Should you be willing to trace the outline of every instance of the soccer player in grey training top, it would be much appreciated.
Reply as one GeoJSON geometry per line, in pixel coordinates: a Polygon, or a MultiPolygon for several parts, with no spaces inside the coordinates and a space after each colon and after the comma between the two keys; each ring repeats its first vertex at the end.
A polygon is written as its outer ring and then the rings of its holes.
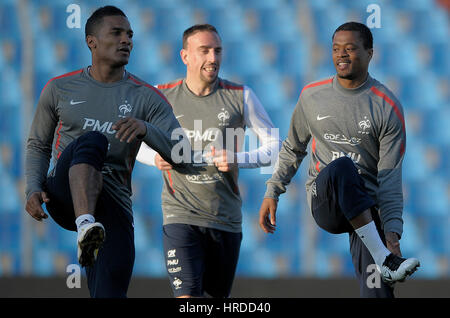
{"type": "Polygon", "coordinates": [[[215,297],[229,297],[238,259],[242,235],[241,199],[238,184],[238,168],[254,168],[271,164],[269,159],[277,157],[281,143],[270,119],[254,93],[249,87],[235,84],[218,77],[222,55],[221,40],[216,29],[212,25],[194,25],[184,32],[181,58],[187,68],[186,77],[158,87],[168,99],[173,107],[176,116],[191,142],[195,160],[189,169],[174,167],[145,144],[141,145],[137,160],[150,165],[155,165],[162,171],[165,183],[162,194],[163,224],[163,238],[166,264],[175,297],[200,297],[206,294],[215,297]],[[241,150],[245,126],[251,128],[260,140],[260,147],[246,152],[241,150]]]}
{"type": "Polygon", "coordinates": [[[401,167],[405,151],[406,136],[403,110],[399,102],[387,88],[369,75],[368,66],[373,54],[373,40],[371,32],[364,24],[349,22],[338,27],[332,37],[332,58],[337,73],[334,77],[309,84],[302,91],[292,117],[288,136],[283,143],[273,175],[267,182],[267,190],[260,209],[260,226],[267,233],[274,233],[276,226],[276,213],[278,196],[284,192],[306,154],[306,149],[310,139],[312,152],[309,170],[309,177],[306,185],[308,201],[315,221],[322,228],[331,233],[350,233],[350,248],[356,273],[360,283],[360,293],[362,297],[393,297],[393,283],[404,279],[415,271],[419,265],[418,259],[402,259],[399,240],[403,229],[402,211],[403,205],[401,167]],[[371,288],[367,284],[368,275],[373,273],[369,267],[373,262],[381,273],[382,283],[378,288],[371,288]]]}
{"type": "Polygon", "coordinates": [[[121,10],[112,6],[106,6],[95,11],[87,21],[85,31],[87,44],[92,54],[92,66],[51,79],[43,89],[36,109],[27,144],[26,155],[26,211],[38,221],[48,218],[41,206],[45,202],[48,211],[57,224],[66,229],[78,232],[78,261],[86,270],[91,297],[125,297],[133,269],[135,252],[131,194],[131,175],[136,155],[142,141],[157,149],[166,160],[171,162],[171,150],[177,141],[171,139],[171,131],[180,127],[167,100],[159,91],[125,70],[133,45],[132,39],[133,33],[127,18],[121,10]],[[49,162],[52,157],[53,167],[48,175],[49,162]]]}

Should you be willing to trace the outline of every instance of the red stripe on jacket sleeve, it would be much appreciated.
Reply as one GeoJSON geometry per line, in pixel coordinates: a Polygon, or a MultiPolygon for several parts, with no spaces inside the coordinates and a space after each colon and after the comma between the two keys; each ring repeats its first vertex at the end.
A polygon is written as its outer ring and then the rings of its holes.
{"type": "MultiPolygon", "coordinates": [[[[58,128],[56,132],[57,136],[57,139],[55,143],[55,149],[58,150],[60,144],[60,140],[61,138],[60,131],[63,123],[60,119],[59,123],[58,128]]],[[[61,151],[58,151],[57,158],[58,160],[61,154],[61,151]]]]}
{"type": "Polygon", "coordinates": [[[331,78],[318,82],[309,84],[304,87],[301,92],[300,95],[304,92],[303,91],[309,88],[323,85],[331,83],[333,80],[333,78],[331,78]]]}
{"type": "Polygon", "coordinates": [[[174,83],[162,84],[157,85],[157,88],[160,89],[167,89],[175,87],[181,84],[182,84],[183,80],[181,80],[179,81],[174,83]]]}
{"type": "Polygon", "coordinates": [[[53,78],[48,81],[45,85],[41,92],[42,95],[42,93],[50,82],[57,79],[66,77],[78,74],[82,72],[83,70],[84,69],[80,69],[78,70],[61,75],[53,78]]]}
{"type": "MultiPolygon", "coordinates": [[[[382,98],[392,107],[395,113],[401,122],[402,124],[402,130],[405,135],[405,139],[406,137],[406,133],[404,116],[402,114],[399,108],[393,100],[389,98],[386,94],[381,91],[374,86],[371,86],[371,91],[376,95],[382,98]]],[[[405,142],[403,142],[400,151],[402,155],[405,151],[405,142]]]]}
{"type": "Polygon", "coordinates": [[[220,81],[219,84],[222,88],[234,90],[243,90],[244,88],[244,86],[242,85],[236,85],[226,84],[222,81],[220,81]]]}
{"type": "Polygon", "coordinates": [[[130,77],[129,78],[135,83],[139,85],[142,85],[153,90],[156,93],[171,106],[170,102],[167,99],[158,89],[146,83],[141,82],[136,79],[130,75],[130,77]]]}

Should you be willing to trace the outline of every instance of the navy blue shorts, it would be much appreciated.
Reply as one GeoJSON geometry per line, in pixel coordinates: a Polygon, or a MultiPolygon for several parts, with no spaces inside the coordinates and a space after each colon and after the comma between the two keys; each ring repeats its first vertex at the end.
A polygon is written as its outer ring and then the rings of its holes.
{"type": "Polygon", "coordinates": [[[231,290],[237,265],[242,237],[242,233],[233,233],[210,228],[184,224],[169,224],[163,226],[163,241],[166,264],[171,286],[175,297],[186,295],[197,297],[202,297],[207,295],[217,298],[224,298],[229,297],[231,290]]]}
{"type": "Polygon", "coordinates": [[[370,197],[365,188],[364,181],[358,173],[357,169],[352,160],[346,156],[333,161],[320,171],[313,184],[313,192],[311,204],[312,213],[315,220],[318,225],[325,230],[331,233],[336,234],[348,232],[352,232],[353,228],[349,222],[352,219],[368,209],[375,207],[375,201],[370,197]]]}
{"type": "MultiPolygon", "coordinates": [[[[105,229],[106,235],[104,244],[100,249],[95,264],[91,267],[86,267],[88,286],[91,297],[126,297],[135,259],[134,232],[132,216],[113,199],[106,191],[102,190],[98,200],[94,216],[97,222],[101,222],[105,229]]],[[[80,163],[88,163],[98,170],[102,168],[106,155],[108,142],[105,136],[97,132],[89,132],[72,141],[60,155],[53,173],[47,178],[46,189],[50,199],[46,206],[51,217],[56,223],[67,230],[76,231],[75,216],[70,189],[68,173],[71,166],[80,163]]],[[[76,252],[76,242],[74,242],[74,252],[76,252]]]]}

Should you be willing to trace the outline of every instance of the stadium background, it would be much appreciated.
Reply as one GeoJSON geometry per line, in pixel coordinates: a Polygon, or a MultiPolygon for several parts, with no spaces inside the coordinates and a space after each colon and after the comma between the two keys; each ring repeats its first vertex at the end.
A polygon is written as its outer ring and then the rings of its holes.
{"type": "MultiPolygon", "coordinates": [[[[0,296],[87,296],[85,280],[80,291],[68,291],[65,282],[67,264],[76,264],[76,234],[61,229],[50,219],[41,223],[35,222],[24,210],[24,187],[23,166],[25,142],[37,100],[44,85],[51,78],[91,64],[90,53],[84,41],[84,23],[94,9],[107,4],[116,5],[126,13],[135,32],[134,47],[127,69],[152,84],[163,83],[184,76],[185,68],[179,57],[182,31],[193,24],[207,22],[216,26],[223,40],[224,54],[220,76],[250,86],[256,92],[284,140],[295,103],[303,86],[309,82],[333,75],[335,71],[331,61],[331,35],[338,25],[351,20],[365,23],[372,12],[366,12],[369,4],[378,4],[381,9],[381,28],[374,28],[374,57],[368,72],[395,92],[404,107],[407,131],[407,148],[404,164],[404,232],[401,244],[403,255],[419,257],[422,265],[411,281],[401,285],[402,295],[428,296],[450,295],[450,203],[450,160],[450,70],[449,1],[417,0],[380,1],[286,0],[172,0],[98,1],[53,0],[27,1],[0,0],[0,250],[0,296]],[[81,7],[81,28],[68,28],[66,7],[73,3],[81,7]]],[[[269,175],[253,170],[241,170],[240,184],[243,200],[243,239],[235,287],[231,295],[284,297],[297,296],[358,296],[347,235],[332,236],[318,228],[307,211],[304,187],[307,164],[303,164],[288,191],[280,200],[276,235],[266,236],[258,227],[258,211],[269,175]],[[320,293],[305,293],[312,286],[323,288],[320,293]]],[[[130,294],[143,297],[170,296],[162,252],[160,194],[162,179],[159,170],[136,163],[133,178],[136,258],[130,294]],[[160,286],[158,294],[152,286],[160,286]]]]}

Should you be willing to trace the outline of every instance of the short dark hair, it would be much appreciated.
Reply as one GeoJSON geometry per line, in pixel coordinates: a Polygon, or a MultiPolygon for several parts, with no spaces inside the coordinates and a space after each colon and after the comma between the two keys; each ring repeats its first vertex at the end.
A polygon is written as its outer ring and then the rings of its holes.
{"type": "Polygon", "coordinates": [[[187,46],[187,39],[191,36],[198,32],[205,31],[215,32],[219,37],[221,37],[220,36],[217,30],[213,25],[207,24],[197,24],[190,27],[184,31],[182,40],[183,44],[183,48],[184,50],[187,46]]]}
{"type": "Polygon", "coordinates": [[[126,17],[125,13],[117,7],[108,5],[108,6],[101,7],[94,11],[90,17],[88,19],[85,26],[85,34],[86,38],[89,35],[94,35],[102,21],[105,16],[121,16],[126,17]]]}
{"type": "Polygon", "coordinates": [[[355,22],[347,22],[338,27],[333,34],[332,39],[333,40],[336,33],[336,32],[341,31],[355,31],[359,32],[363,42],[364,49],[372,49],[373,47],[373,37],[370,29],[365,25],[361,23],[355,22]]]}

